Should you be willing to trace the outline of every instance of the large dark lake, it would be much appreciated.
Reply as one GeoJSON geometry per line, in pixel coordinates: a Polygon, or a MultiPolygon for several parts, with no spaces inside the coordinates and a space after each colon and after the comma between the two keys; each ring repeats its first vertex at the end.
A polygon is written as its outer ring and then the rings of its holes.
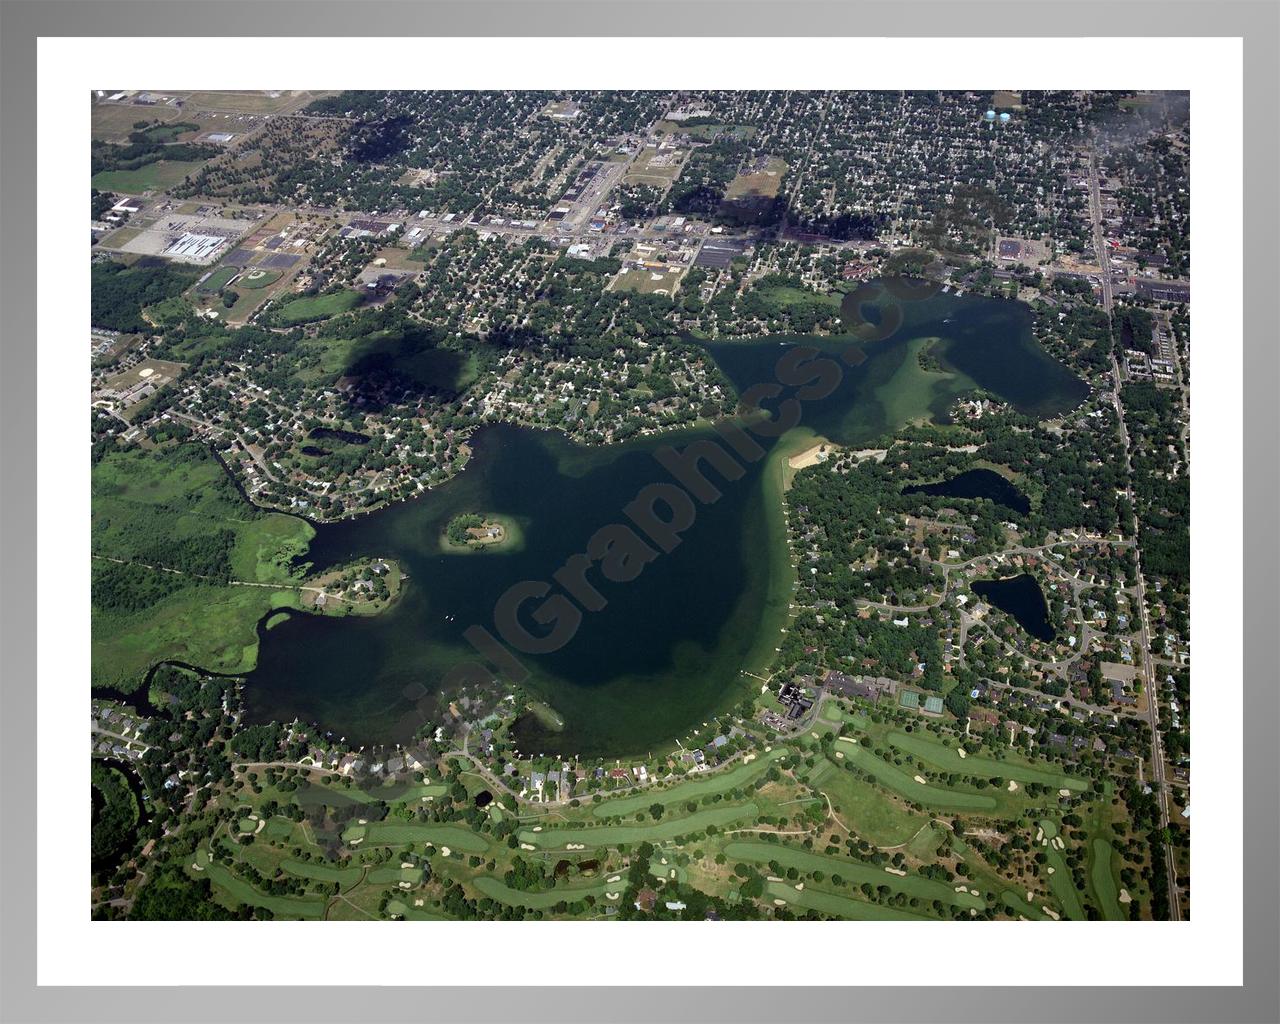
{"type": "Polygon", "coordinates": [[[971,584],[972,591],[981,598],[1011,616],[1030,635],[1040,640],[1051,641],[1056,635],[1050,620],[1047,602],[1036,578],[1028,573],[1008,578],[976,581],[971,584]]]}
{"type": "MultiPolygon", "coordinates": [[[[461,633],[475,623],[494,633],[494,604],[508,587],[523,580],[546,581],[604,525],[626,522],[622,509],[647,485],[672,479],[652,453],[663,444],[681,447],[709,431],[693,431],[607,448],[582,448],[555,434],[502,426],[480,429],[472,440],[473,456],[462,474],[420,499],[335,524],[320,524],[308,556],[315,569],[369,556],[397,558],[411,578],[398,605],[379,616],[339,618],[294,614],[260,633],[259,662],[245,689],[250,721],[306,719],[358,743],[406,741],[423,721],[416,694],[437,692],[448,668],[477,657],[461,633]],[[438,535],[453,516],[464,511],[498,512],[518,520],[525,540],[520,550],[452,555],[441,552],[438,535]]],[[[764,459],[746,463],[741,479],[717,482],[722,498],[702,505],[678,548],[652,562],[630,583],[611,583],[591,575],[608,606],[588,613],[570,643],[551,654],[519,656],[531,675],[525,685],[563,717],[564,730],[550,733],[527,717],[516,730],[522,752],[595,755],[645,752],[684,734],[760,684],[741,673],[766,667],[785,619],[792,580],[779,505],[780,467],[790,439],[785,437],[764,459]]],[[[814,344],[830,354],[858,349],[832,396],[803,404],[802,427],[842,444],[862,443],[910,421],[942,417],[955,395],[981,385],[1031,415],[1052,416],[1078,404],[1088,387],[1040,349],[1031,338],[1029,309],[1014,302],[940,294],[900,303],[862,308],[868,318],[897,328],[881,339],[784,337],[707,346],[739,390],[774,379],[777,360],[797,343],[814,344]],[[924,345],[940,371],[924,371],[917,356],[924,345]]]]}
{"type": "Polygon", "coordinates": [[[978,468],[960,473],[955,476],[939,482],[903,488],[903,494],[919,494],[927,496],[939,496],[966,499],[986,499],[1024,515],[1030,512],[1031,505],[1029,499],[1015,486],[1002,475],[986,468],[978,468]]]}

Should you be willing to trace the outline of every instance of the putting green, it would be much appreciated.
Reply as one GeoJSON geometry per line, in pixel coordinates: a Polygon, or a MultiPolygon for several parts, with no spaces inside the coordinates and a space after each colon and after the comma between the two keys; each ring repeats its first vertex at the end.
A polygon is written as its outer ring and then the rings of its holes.
{"type": "Polygon", "coordinates": [[[1007,909],[1031,921],[1041,921],[1046,919],[1045,915],[1027,902],[1018,894],[1012,890],[1006,890],[1001,893],[1001,900],[1007,909]]]}
{"type": "Polygon", "coordinates": [[[660,842],[705,829],[711,824],[718,827],[742,821],[754,822],[759,812],[757,805],[753,801],[741,804],[715,807],[684,816],[667,818],[651,825],[629,825],[601,826],[590,828],[558,828],[535,832],[523,829],[519,834],[519,842],[543,849],[563,847],[570,843],[583,844],[586,848],[643,842],[660,842]]]}
{"type": "Polygon", "coordinates": [[[919,734],[894,731],[887,736],[888,743],[942,770],[981,778],[994,777],[1044,785],[1058,789],[1065,788],[1081,793],[1089,788],[1087,781],[1068,776],[1060,772],[983,756],[960,757],[957,748],[948,746],[936,739],[919,734]]]}
{"type": "Polygon", "coordinates": [[[775,861],[785,869],[793,867],[804,873],[821,871],[828,875],[838,874],[845,880],[858,885],[866,883],[876,886],[884,885],[893,891],[922,899],[939,901],[964,908],[982,909],[985,905],[983,899],[968,892],[956,892],[952,885],[908,873],[904,876],[895,875],[875,865],[843,858],[826,856],[778,844],[747,841],[734,841],[726,845],[724,852],[728,860],[764,864],[775,861]]]}
{"type": "Polygon", "coordinates": [[[415,885],[420,884],[423,879],[423,872],[421,867],[409,868],[401,868],[397,862],[374,868],[369,873],[367,879],[372,885],[395,884],[406,882],[415,885]]]}
{"type": "Polygon", "coordinates": [[[907,798],[923,805],[944,808],[979,810],[994,810],[998,804],[995,798],[986,794],[956,791],[916,782],[913,775],[875,755],[870,749],[864,748],[855,740],[843,737],[837,741],[839,750],[858,767],[871,774],[877,782],[907,798]]]}
{"type": "Polygon", "coordinates": [[[294,827],[294,822],[287,818],[276,816],[268,820],[263,829],[263,836],[268,839],[285,839],[291,835],[294,827]]]}
{"type": "Polygon", "coordinates": [[[400,900],[390,900],[387,905],[388,913],[401,916],[406,920],[415,921],[438,921],[451,920],[447,916],[409,905],[400,900]]]}
{"type": "Polygon", "coordinates": [[[729,771],[712,773],[703,778],[680,783],[669,790],[639,794],[614,800],[607,799],[592,808],[592,814],[596,817],[624,816],[647,809],[656,803],[668,807],[682,803],[697,800],[704,796],[724,793],[747,784],[765,771],[769,765],[789,752],[784,748],[778,748],[748,763],[739,765],[729,771]]]}
{"type": "Polygon", "coordinates": [[[821,715],[822,719],[833,724],[847,724],[858,730],[865,730],[869,724],[869,719],[864,715],[846,711],[832,702],[826,702],[823,707],[821,715]]]}

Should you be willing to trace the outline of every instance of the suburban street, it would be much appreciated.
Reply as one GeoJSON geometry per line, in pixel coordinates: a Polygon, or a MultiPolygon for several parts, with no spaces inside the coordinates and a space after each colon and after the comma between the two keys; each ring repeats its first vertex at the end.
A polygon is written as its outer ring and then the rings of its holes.
{"type": "MultiPolygon", "coordinates": [[[[1159,805],[1161,827],[1167,830],[1169,823],[1168,794],[1165,776],[1165,761],[1159,726],[1159,695],[1153,666],[1144,576],[1142,571],[1140,549],[1135,548],[1137,585],[1136,596],[1140,627],[1142,651],[1141,673],[1147,696],[1147,716],[1152,738],[1152,784],[1159,805]]],[[[1090,188],[1090,206],[1094,229],[1094,241],[1100,268],[1104,310],[1110,317],[1113,304],[1108,248],[1103,229],[1096,152],[1091,151],[1089,164],[1090,188]]],[[[1120,394],[1121,384],[1120,362],[1113,345],[1111,357],[1114,386],[1112,394],[1126,462],[1126,495],[1131,507],[1136,508],[1132,482],[1133,470],[1130,441],[1120,394]]],[[[1177,873],[1171,846],[1167,842],[1164,849],[1169,889],[1170,916],[1174,920],[1181,920],[1181,907],[1177,873]]]]}

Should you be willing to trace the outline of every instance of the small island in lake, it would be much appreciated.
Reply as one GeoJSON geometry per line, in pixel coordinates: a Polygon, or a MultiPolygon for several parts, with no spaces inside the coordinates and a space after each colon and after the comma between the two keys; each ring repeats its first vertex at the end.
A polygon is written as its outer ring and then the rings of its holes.
{"type": "Polygon", "coordinates": [[[513,550],[522,546],[523,536],[518,524],[512,517],[489,513],[463,513],[453,518],[446,527],[441,537],[442,549],[449,553],[458,553],[466,551],[502,551],[513,550]]]}

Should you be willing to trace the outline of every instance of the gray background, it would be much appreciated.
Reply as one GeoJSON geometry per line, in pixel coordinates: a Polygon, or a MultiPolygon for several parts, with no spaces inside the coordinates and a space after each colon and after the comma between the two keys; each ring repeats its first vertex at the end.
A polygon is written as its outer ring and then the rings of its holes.
{"type": "MultiPolygon", "coordinates": [[[[4,638],[0,700],[0,879],[0,1019],[6,1021],[353,1021],[365,1019],[523,1021],[843,1020],[946,1021],[1280,1021],[1277,877],[1278,696],[1277,511],[1280,507],[1276,296],[1278,235],[1276,98],[1280,93],[1280,7],[1272,0],[1253,2],[936,2],[852,3],[668,2],[432,3],[277,0],[154,3],[135,0],[85,2],[0,0],[0,244],[3,248],[3,338],[0,342],[0,498],[0,623],[4,638]],[[301,977],[293,988],[35,988],[35,834],[26,824],[35,818],[35,612],[29,582],[37,578],[35,560],[35,289],[36,37],[204,35],[265,36],[636,35],[853,36],[1071,36],[1116,36],[1225,36],[1245,38],[1245,551],[1222,554],[1244,559],[1245,721],[1244,988],[1160,988],[1178,977],[1179,963],[1135,988],[518,989],[309,987],[301,977]]],[[[787,974],[804,976],[804,952],[781,926],[768,925],[787,974]]],[[[413,941],[412,932],[370,927],[369,940],[413,941]]],[[[1081,953],[1072,970],[1087,978],[1090,958],[1087,933],[1081,930],[1081,953]]],[[[849,981],[859,983],[857,949],[849,949],[849,981]]],[[[212,924],[234,950],[236,926],[212,924]]],[[[571,956],[591,956],[570,940],[571,956]]],[[[308,68],[306,85],[323,72],[308,68]]]]}

